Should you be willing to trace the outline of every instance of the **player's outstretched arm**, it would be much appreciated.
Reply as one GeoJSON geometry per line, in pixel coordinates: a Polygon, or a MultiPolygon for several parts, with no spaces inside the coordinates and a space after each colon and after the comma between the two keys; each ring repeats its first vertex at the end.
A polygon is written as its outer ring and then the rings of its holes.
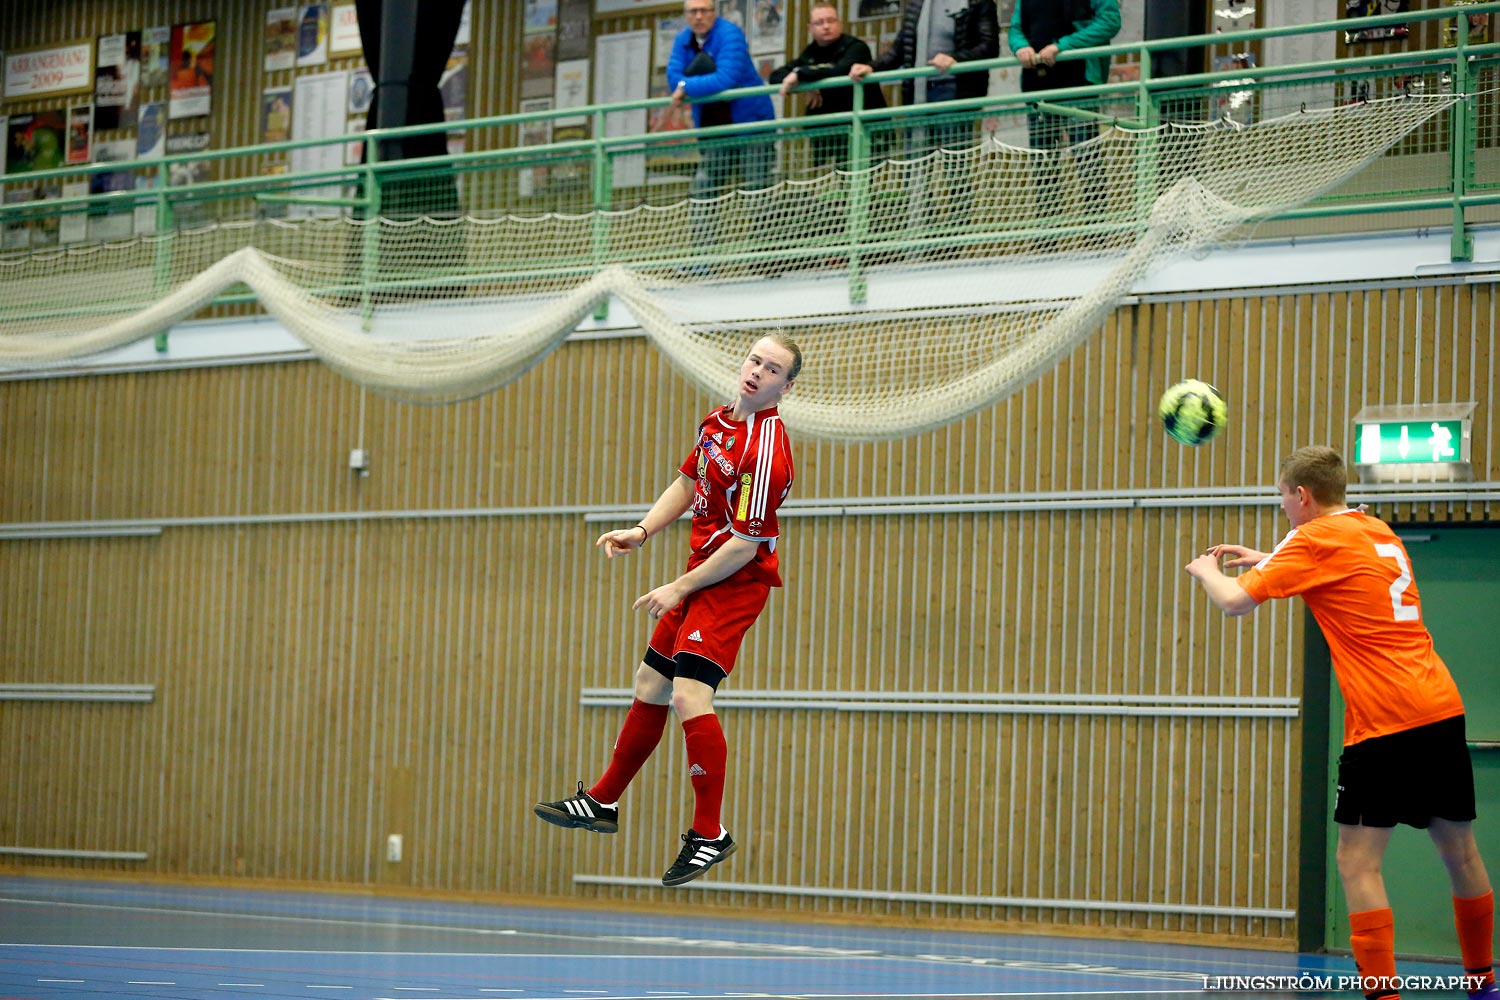
{"type": "Polygon", "coordinates": [[[1223,543],[1212,546],[1207,552],[1221,560],[1224,568],[1242,568],[1256,565],[1268,557],[1266,553],[1238,544],[1223,543]]]}
{"type": "Polygon", "coordinates": [[[1246,615],[1257,609],[1258,605],[1237,579],[1226,576],[1219,567],[1219,557],[1212,549],[1193,559],[1185,568],[1186,572],[1198,580],[1211,600],[1229,616],[1236,617],[1246,615]]]}
{"type": "Polygon", "coordinates": [[[604,548],[606,557],[611,559],[618,555],[626,555],[642,546],[647,539],[675,521],[692,506],[695,488],[694,481],[680,474],[677,478],[665,489],[641,522],[628,528],[611,530],[604,533],[596,540],[595,546],[604,548]]]}
{"type": "Polygon", "coordinates": [[[732,535],[701,564],[669,583],[656,588],[636,600],[632,606],[633,610],[645,609],[651,617],[658,618],[682,601],[687,595],[728,578],[753,559],[761,543],[732,535]]]}

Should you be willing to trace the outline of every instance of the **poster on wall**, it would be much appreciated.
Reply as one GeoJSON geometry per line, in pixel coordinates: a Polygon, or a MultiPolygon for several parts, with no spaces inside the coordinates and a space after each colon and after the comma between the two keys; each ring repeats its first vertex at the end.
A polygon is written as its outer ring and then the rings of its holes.
{"type": "Polygon", "coordinates": [[[853,14],[856,19],[868,19],[889,17],[898,14],[901,8],[901,0],[856,0],[857,5],[853,14]]]}
{"type": "Polygon", "coordinates": [[[269,10],[266,15],[263,68],[267,73],[292,69],[296,66],[297,32],[296,8],[287,7],[269,10]]]}
{"type": "Polygon", "coordinates": [[[608,14],[625,13],[655,8],[682,6],[674,0],[594,0],[594,9],[596,14],[608,14]]]}
{"type": "MultiPolygon", "coordinates": [[[[351,166],[361,164],[364,159],[364,144],[362,140],[345,144],[344,149],[344,156],[345,164],[351,166]]],[[[347,119],[346,125],[346,134],[352,135],[367,131],[367,116],[361,115],[347,119]]]]}
{"type": "MultiPolygon", "coordinates": [[[[1409,0],[1345,0],[1345,16],[1351,18],[1372,16],[1384,14],[1406,13],[1409,9],[1409,0]]],[[[1358,44],[1403,39],[1409,36],[1409,26],[1403,23],[1343,32],[1345,44],[1358,44]]]]}
{"type": "Polygon", "coordinates": [[[5,173],[10,175],[65,167],[66,133],[67,126],[63,110],[50,110],[9,116],[6,128],[5,173]]]}
{"type": "Polygon", "coordinates": [[[718,17],[733,23],[748,37],[752,30],[749,17],[750,5],[750,0],[717,0],[718,17]]]}
{"type": "Polygon", "coordinates": [[[138,117],[138,126],[136,140],[136,159],[159,159],[165,154],[165,108],[161,102],[149,102],[142,105],[138,117]]]}
{"type": "Polygon", "coordinates": [[[90,39],[55,47],[7,54],[5,58],[4,98],[9,99],[32,97],[46,94],[89,93],[93,88],[94,41],[90,39]]]}
{"type": "Polygon", "coordinates": [[[264,88],[262,93],[261,112],[261,125],[262,141],[266,143],[277,143],[290,141],[293,111],[293,93],[291,87],[264,88]]]}
{"type": "MultiPolygon", "coordinates": [[[[147,235],[155,232],[157,228],[157,212],[158,206],[156,200],[137,200],[132,213],[133,223],[132,228],[135,235],[147,235]]],[[[153,171],[136,175],[135,180],[135,189],[137,193],[157,190],[160,186],[160,174],[153,171]]]]}
{"type": "Polygon", "coordinates": [[[329,48],[331,55],[359,54],[363,51],[356,6],[351,3],[332,6],[329,48]]]}
{"type": "MultiPolygon", "coordinates": [[[[523,122],[519,126],[519,146],[548,146],[552,141],[552,122],[549,118],[523,122]]],[[[520,197],[532,197],[546,189],[547,166],[522,167],[517,176],[517,190],[520,197]]],[[[552,98],[536,98],[520,101],[519,110],[522,114],[552,110],[552,98]]]]}
{"type": "MultiPolygon", "coordinates": [[[[590,66],[589,60],[583,59],[559,63],[556,68],[555,78],[554,107],[559,110],[588,105],[590,66]]],[[[587,126],[587,117],[580,115],[554,119],[554,141],[565,141],[555,133],[566,127],[587,126]]],[[[570,138],[578,137],[570,133],[570,138]]]]}
{"type": "Polygon", "coordinates": [[[591,51],[591,31],[590,0],[559,0],[556,57],[558,61],[588,58],[591,51]]]}
{"type": "Polygon", "coordinates": [[[785,0],[750,0],[750,8],[749,27],[747,31],[749,47],[752,53],[775,52],[782,52],[786,46],[785,0]]]}
{"type": "Polygon", "coordinates": [[[140,84],[142,88],[156,88],[166,86],[169,80],[171,31],[170,26],[157,26],[143,29],[141,39],[140,84]]]}
{"type": "MultiPolygon", "coordinates": [[[[597,104],[644,99],[649,96],[649,60],[652,32],[648,29],[602,35],[596,40],[595,74],[593,84],[593,101],[597,104]]],[[[645,153],[612,156],[610,173],[612,188],[637,187],[645,184],[645,153]]],[[[604,126],[606,136],[640,135],[647,131],[647,112],[645,108],[607,113],[604,126]]]]}
{"type": "Polygon", "coordinates": [[[348,94],[348,113],[352,115],[367,115],[373,100],[374,88],[373,78],[368,70],[363,68],[351,71],[348,94]]]}
{"type": "Polygon", "coordinates": [[[523,21],[523,32],[532,33],[540,31],[555,31],[558,24],[558,0],[524,0],[523,21]]]}
{"type": "MultiPolygon", "coordinates": [[[[1216,118],[1230,120],[1243,125],[1252,124],[1255,120],[1255,81],[1252,76],[1242,79],[1230,79],[1221,81],[1214,86],[1216,118]]],[[[1252,71],[1256,65],[1255,54],[1249,50],[1215,57],[1213,61],[1213,72],[1242,71],[1252,71]]]]}
{"type": "Polygon", "coordinates": [[[139,90],[141,34],[137,31],[99,37],[94,92],[94,128],[103,131],[135,126],[139,90]]]}
{"type": "MultiPolygon", "coordinates": [[[[171,164],[169,168],[169,182],[174,187],[208,182],[214,179],[215,160],[196,160],[171,164]]],[[[204,202],[192,199],[174,202],[174,220],[179,226],[188,227],[205,224],[211,221],[208,207],[204,202]]],[[[210,148],[210,135],[207,131],[170,136],[166,139],[168,155],[204,151],[210,148]]]]}
{"type": "Polygon", "coordinates": [[[1256,0],[1214,0],[1210,21],[1210,27],[1213,33],[1231,33],[1254,28],[1256,24],[1256,0]]]}
{"type": "MultiPolygon", "coordinates": [[[[1467,45],[1485,44],[1491,42],[1491,15],[1486,13],[1467,14],[1467,45]]],[[[1456,47],[1458,39],[1459,18],[1455,18],[1452,22],[1442,22],[1441,45],[1445,47],[1456,47]]],[[[1449,5],[1455,7],[1471,6],[1484,0],[1449,0],[1449,5]]]]}
{"type": "Polygon", "coordinates": [[[555,69],[555,33],[538,33],[524,36],[523,47],[521,94],[523,98],[546,96],[553,92],[555,69]]]}
{"type": "Polygon", "coordinates": [[[212,91],[215,44],[215,21],[173,25],[171,47],[173,69],[170,81],[169,118],[173,120],[210,115],[212,91]]]}
{"type": "MultiPolygon", "coordinates": [[[[82,242],[88,238],[88,212],[67,212],[59,220],[58,238],[60,243],[82,242]]],[[[60,193],[63,198],[83,197],[88,195],[88,180],[63,182],[60,193]]]]}
{"type": "Polygon", "coordinates": [[[91,146],[92,136],[92,105],[85,104],[69,106],[67,114],[66,158],[68,164],[83,164],[91,162],[92,156],[91,146]]]}
{"type": "MultiPolygon", "coordinates": [[[[27,249],[31,244],[31,224],[23,215],[7,214],[3,227],[3,235],[0,235],[0,248],[7,250],[27,249]]],[[[34,187],[21,185],[9,185],[5,188],[4,197],[5,204],[23,204],[35,199],[36,193],[34,187]]]]}
{"type": "MultiPolygon", "coordinates": [[[[89,237],[95,240],[119,240],[131,238],[134,230],[134,205],[128,204],[113,208],[106,214],[89,216],[89,237]]],[[[92,174],[89,181],[90,194],[133,191],[135,187],[135,173],[129,169],[92,174]]],[[[135,143],[132,138],[95,143],[95,163],[129,163],[135,159],[135,143]]]]}
{"type": "Polygon", "coordinates": [[[297,33],[296,67],[323,66],[328,60],[329,36],[329,10],[327,4],[310,4],[301,7],[298,14],[297,33]]]}
{"type": "MultiPolygon", "coordinates": [[[[291,139],[298,140],[339,137],[344,135],[349,72],[345,70],[300,76],[295,82],[293,101],[294,112],[291,123],[291,139]]],[[[340,169],[343,165],[344,147],[339,143],[291,150],[289,154],[289,172],[294,173],[340,169]]],[[[292,205],[288,213],[290,217],[310,217],[316,215],[338,215],[340,209],[330,206],[292,205]]],[[[306,190],[302,193],[318,197],[339,197],[341,190],[340,185],[336,183],[306,190]]]]}
{"type": "Polygon", "coordinates": [[[677,36],[687,28],[686,18],[681,16],[659,18],[656,23],[652,69],[665,69],[677,36]]]}

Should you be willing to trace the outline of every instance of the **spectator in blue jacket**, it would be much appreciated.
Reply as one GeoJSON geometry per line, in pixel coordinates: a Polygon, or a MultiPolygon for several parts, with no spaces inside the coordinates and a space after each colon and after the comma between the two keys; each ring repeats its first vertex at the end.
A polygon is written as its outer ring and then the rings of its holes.
{"type": "MultiPolygon", "coordinates": [[[[722,101],[702,100],[723,91],[764,85],[750,54],[744,31],[730,20],[718,18],[714,0],[684,0],[684,14],[689,25],[676,36],[666,69],[674,105],[693,98],[691,109],[695,126],[700,127],[774,120],[774,108],[768,94],[722,101]]],[[[768,131],[764,138],[738,136],[700,143],[700,165],[692,180],[689,194],[695,199],[711,199],[725,192],[737,174],[743,189],[754,190],[770,186],[775,140],[768,131]]],[[[712,242],[715,219],[706,208],[694,212],[694,240],[700,245],[712,242]]]]}

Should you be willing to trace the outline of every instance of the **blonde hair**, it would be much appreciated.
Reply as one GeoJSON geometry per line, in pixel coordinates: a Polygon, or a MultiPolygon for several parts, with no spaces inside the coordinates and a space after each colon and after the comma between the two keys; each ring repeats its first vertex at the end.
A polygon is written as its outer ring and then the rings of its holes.
{"type": "Polygon", "coordinates": [[[784,331],[779,330],[766,334],[764,339],[768,340],[791,353],[793,360],[792,364],[787,374],[788,381],[795,380],[801,370],[803,359],[800,347],[784,331]]]}
{"type": "Polygon", "coordinates": [[[1291,487],[1303,486],[1319,505],[1328,506],[1344,502],[1347,488],[1347,472],[1342,458],[1338,452],[1328,446],[1307,446],[1294,451],[1281,462],[1279,484],[1291,487]]]}

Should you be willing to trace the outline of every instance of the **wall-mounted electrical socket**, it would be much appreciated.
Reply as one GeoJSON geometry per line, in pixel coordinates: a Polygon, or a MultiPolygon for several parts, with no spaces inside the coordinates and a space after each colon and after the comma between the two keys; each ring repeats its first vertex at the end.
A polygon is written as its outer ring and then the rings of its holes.
{"type": "Polygon", "coordinates": [[[386,860],[392,863],[396,863],[402,861],[403,847],[403,837],[399,834],[391,834],[387,836],[386,856],[386,860]]]}

